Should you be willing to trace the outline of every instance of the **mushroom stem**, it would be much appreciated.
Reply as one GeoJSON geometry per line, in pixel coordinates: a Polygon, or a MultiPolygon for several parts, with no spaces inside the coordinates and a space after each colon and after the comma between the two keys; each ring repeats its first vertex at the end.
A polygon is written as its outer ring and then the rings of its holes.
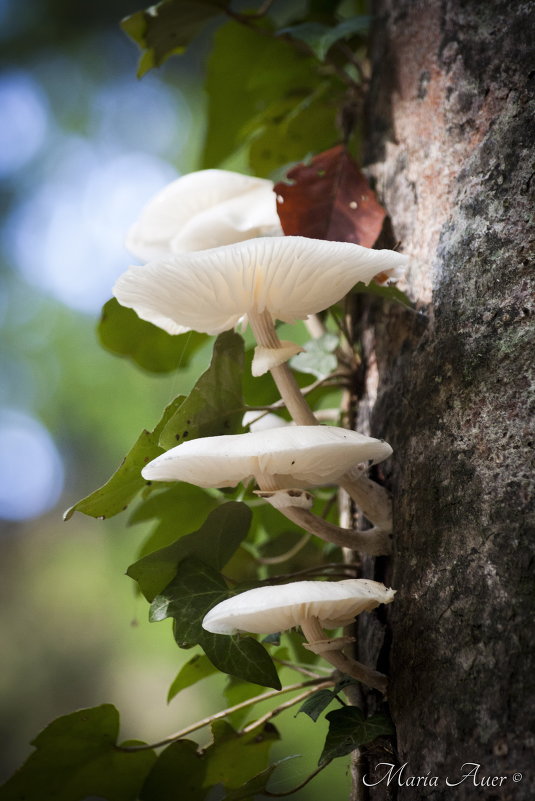
{"type": "MultiPolygon", "coordinates": [[[[281,396],[293,420],[299,425],[317,425],[318,422],[302,394],[294,376],[286,363],[269,369],[281,396]]],[[[276,331],[271,314],[266,310],[261,313],[252,311],[248,313],[248,319],[258,345],[265,348],[279,349],[282,345],[276,331]]]]}
{"type": "Polygon", "coordinates": [[[367,477],[364,468],[358,467],[347,472],[338,482],[347,492],[365,516],[369,520],[378,528],[389,534],[392,530],[392,509],[390,497],[387,490],[367,477]]]}
{"type": "MultiPolygon", "coordinates": [[[[387,490],[369,479],[360,468],[355,468],[344,475],[338,482],[346,491],[383,538],[392,532],[392,516],[391,503],[387,490]]],[[[285,363],[272,368],[270,371],[282,398],[293,420],[299,425],[318,425],[319,423],[304,397],[288,364],[285,363]]],[[[279,348],[281,344],[275,329],[271,314],[266,309],[263,313],[249,312],[248,317],[251,328],[259,345],[268,348],[279,348]]],[[[333,540],[329,540],[344,547],[361,548],[353,536],[351,543],[333,540]]],[[[319,531],[306,528],[321,537],[319,531]]],[[[373,539],[368,533],[367,542],[373,539]]]]}
{"type": "MultiPolygon", "coordinates": [[[[385,675],[347,656],[340,650],[322,650],[321,655],[336,668],[345,674],[385,694],[387,690],[388,681],[385,675]]],[[[314,651],[314,644],[320,643],[326,639],[326,635],[317,617],[311,617],[301,621],[300,625],[307,641],[312,646],[310,650],[314,651]]]]}
{"type": "Polygon", "coordinates": [[[363,531],[342,528],[315,515],[308,510],[297,507],[285,507],[278,510],[290,520],[303,528],[307,531],[319,537],[325,541],[330,542],[338,546],[360,551],[373,556],[390,554],[391,550],[391,540],[390,533],[376,527],[363,531]]]}

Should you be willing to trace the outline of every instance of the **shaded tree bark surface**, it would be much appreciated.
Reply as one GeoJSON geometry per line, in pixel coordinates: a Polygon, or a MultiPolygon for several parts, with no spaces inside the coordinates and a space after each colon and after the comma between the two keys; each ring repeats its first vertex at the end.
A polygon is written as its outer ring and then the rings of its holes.
{"type": "MultiPolygon", "coordinates": [[[[393,224],[385,247],[397,242],[412,259],[405,290],[417,302],[417,312],[368,301],[360,310],[360,334],[367,369],[365,395],[360,407],[358,428],[386,438],[396,450],[390,474],[383,476],[394,495],[395,549],[392,560],[366,560],[365,571],[398,589],[395,602],[384,612],[360,623],[360,659],[391,672],[390,708],[396,727],[398,764],[408,763],[399,781],[383,782],[362,795],[373,799],[472,799],[530,801],[535,798],[534,521],[533,433],[534,279],[533,191],[535,186],[533,136],[535,67],[533,52],[535,4],[497,0],[377,0],[372,53],[374,72],[368,112],[367,165],[393,224]],[[462,763],[481,765],[476,774],[454,787],[447,787],[473,768],[462,763]],[[427,784],[405,785],[408,776],[428,776],[427,784]],[[504,777],[504,781],[480,785],[485,778],[504,777]]],[[[370,781],[379,780],[386,768],[375,769],[373,754],[362,766],[370,781]]]]}

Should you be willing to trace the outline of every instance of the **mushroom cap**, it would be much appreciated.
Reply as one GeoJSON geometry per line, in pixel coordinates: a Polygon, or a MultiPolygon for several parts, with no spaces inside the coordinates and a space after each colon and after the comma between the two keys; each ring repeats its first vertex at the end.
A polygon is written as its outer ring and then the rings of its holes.
{"type": "Polygon", "coordinates": [[[395,591],[378,582],[366,579],[349,579],[335,582],[319,581],[301,581],[283,585],[259,587],[242,593],[219,603],[207,613],[202,622],[202,627],[213,633],[224,634],[234,634],[240,631],[263,634],[278,632],[300,625],[306,619],[317,617],[322,626],[329,629],[347,625],[361,612],[373,609],[382,603],[389,603],[393,600],[395,591]]]}
{"type": "Polygon", "coordinates": [[[173,480],[184,481],[202,487],[231,487],[253,476],[262,485],[266,477],[279,488],[308,487],[333,482],[355,465],[369,460],[382,461],[393,452],[386,442],[342,428],[319,426],[287,426],[242,434],[217,436],[196,439],[182,443],[157,457],[143,468],[142,475],[146,480],[169,481],[173,480]]]}
{"type": "Polygon", "coordinates": [[[144,260],[166,258],[173,254],[210,248],[268,234],[281,234],[272,182],[266,179],[256,178],[225,170],[210,169],[187,174],[177,179],[165,187],[151,199],[142,211],[138,220],[129,230],[126,240],[126,246],[134,255],[144,260]]]}
{"type": "Polygon", "coordinates": [[[135,309],[139,317],[162,328],[172,335],[187,328],[210,334],[216,334],[234,327],[240,318],[249,312],[261,313],[267,310],[275,318],[289,323],[325,309],[340,299],[359,281],[367,283],[378,273],[399,268],[406,263],[407,257],[393,251],[368,249],[355,244],[296,237],[262,237],[239,243],[176,256],[142,266],[133,266],[119,277],[112,291],[121,305],[135,309]]]}

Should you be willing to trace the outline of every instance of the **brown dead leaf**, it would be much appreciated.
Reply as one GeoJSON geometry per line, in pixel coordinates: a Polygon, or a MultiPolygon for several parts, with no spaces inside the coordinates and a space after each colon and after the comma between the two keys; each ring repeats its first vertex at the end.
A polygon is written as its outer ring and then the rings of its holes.
{"type": "Polygon", "coordinates": [[[288,178],[292,183],[280,182],[273,187],[277,197],[277,207],[283,230],[286,235],[296,235],[327,240],[351,242],[371,248],[380,234],[386,213],[356,163],[343,145],[338,145],[312,158],[310,165],[300,164],[288,171],[288,178]]]}

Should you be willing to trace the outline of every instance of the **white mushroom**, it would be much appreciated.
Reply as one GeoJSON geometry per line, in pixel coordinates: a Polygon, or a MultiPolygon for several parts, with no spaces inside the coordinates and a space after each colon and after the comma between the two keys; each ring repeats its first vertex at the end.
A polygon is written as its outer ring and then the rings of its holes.
{"type": "Polygon", "coordinates": [[[142,211],[139,220],[131,227],[126,240],[127,248],[136,256],[144,260],[166,258],[174,254],[211,248],[265,235],[278,235],[282,233],[276,207],[272,181],[223,170],[211,169],[187,174],[173,181],[153,197],[142,211]]]}
{"type": "Polygon", "coordinates": [[[310,498],[298,489],[334,483],[357,464],[371,460],[378,462],[388,457],[393,450],[387,443],[349,430],[330,426],[286,426],[267,430],[236,435],[227,435],[196,439],[181,444],[162,454],[144,467],[141,474],[149,481],[184,481],[206,488],[218,488],[234,486],[253,477],[262,492],[262,496],[291,520],[317,536],[341,546],[362,550],[372,555],[388,553],[390,549],[389,537],[384,532],[373,529],[363,532],[345,530],[328,522],[310,512],[310,498]]]}
{"type": "Polygon", "coordinates": [[[147,480],[170,481],[185,481],[204,488],[236,486],[239,482],[254,478],[262,490],[271,490],[317,486],[334,482],[356,464],[370,460],[383,461],[393,452],[386,442],[345,429],[329,426],[284,426],[279,428],[242,434],[207,437],[184,442],[157,457],[143,468],[142,474],[147,480]]]}
{"type": "Polygon", "coordinates": [[[405,263],[406,257],[390,250],[373,250],[350,243],[332,242],[301,237],[273,237],[260,238],[194,253],[187,253],[143,266],[133,266],[117,280],[113,291],[120,304],[135,310],[139,317],[156,325],[173,335],[189,329],[214,335],[232,328],[246,314],[260,349],[255,368],[256,375],[277,366],[295,352],[290,343],[281,343],[276,334],[273,321],[293,322],[330,306],[344,296],[354,284],[360,281],[367,283],[378,273],[396,269],[405,263]]]}
{"type": "Polygon", "coordinates": [[[283,585],[259,587],[242,593],[217,604],[204,618],[202,624],[205,629],[213,633],[230,635],[239,632],[266,634],[282,631],[297,626],[301,627],[307,640],[307,648],[319,654],[341,671],[385,693],[388,681],[384,675],[346,656],[341,650],[352,638],[328,638],[323,630],[349,625],[359,613],[376,608],[381,603],[389,603],[394,599],[395,591],[378,582],[366,579],[350,579],[336,582],[304,581],[283,585]]]}

